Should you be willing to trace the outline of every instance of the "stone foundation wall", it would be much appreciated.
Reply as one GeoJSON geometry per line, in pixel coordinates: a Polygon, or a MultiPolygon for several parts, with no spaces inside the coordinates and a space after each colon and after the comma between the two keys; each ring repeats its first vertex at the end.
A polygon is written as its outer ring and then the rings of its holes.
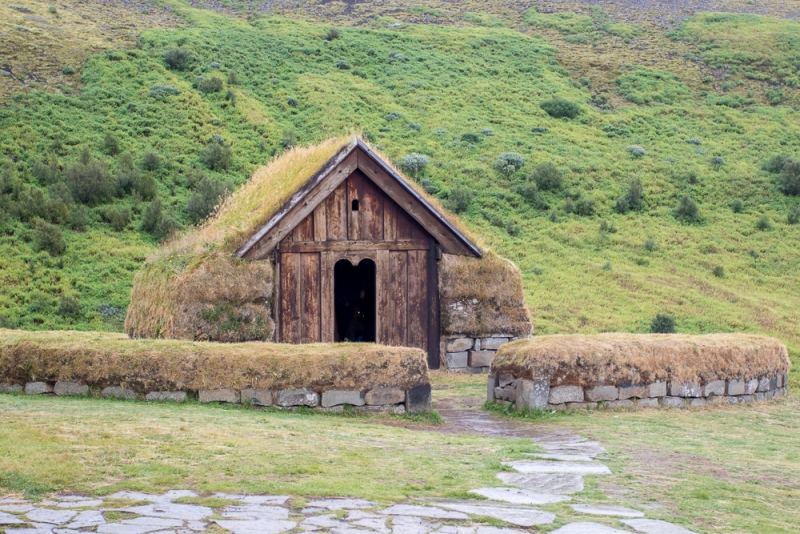
{"type": "MultiPolygon", "coordinates": [[[[295,409],[301,406],[335,412],[344,410],[345,405],[353,406],[354,411],[398,414],[409,413],[413,414],[431,411],[431,384],[421,384],[406,390],[394,387],[379,387],[366,391],[348,391],[340,390],[314,391],[307,389],[274,390],[249,388],[240,390],[230,389],[216,389],[192,391],[137,391],[121,386],[112,386],[94,389],[91,393],[98,393],[100,397],[163,402],[183,402],[195,396],[200,403],[214,402],[235,404],[246,403],[256,406],[283,409],[295,409]]],[[[0,393],[15,393],[31,395],[86,396],[90,395],[90,386],[84,383],[63,381],[53,382],[36,381],[23,384],[0,383],[0,393]]]]}
{"type": "Polygon", "coordinates": [[[587,388],[571,385],[551,387],[548,380],[529,380],[517,378],[510,374],[488,375],[487,400],[505,403],[514,403],[518,409],[554,409],[558,410],[633,407],[656,408],[660,407],[681,408],[704,406],[711,404],[741,404],[768,401],[787,394],[787,374],[755,379],[716,380],[704,384],[696,383],[658,382],[647,384],[599,385],[587,388]]]}
{"type": "Polygon", "coordinates": [[[443,356],[443,364],[449,371],[471,373],[488,373],[492,361],[498,349],[505,344],[522,338],[507,334],[493,334],[485,337],[449,336],[442,339],[442,347],[440,351],[443,356]]]}

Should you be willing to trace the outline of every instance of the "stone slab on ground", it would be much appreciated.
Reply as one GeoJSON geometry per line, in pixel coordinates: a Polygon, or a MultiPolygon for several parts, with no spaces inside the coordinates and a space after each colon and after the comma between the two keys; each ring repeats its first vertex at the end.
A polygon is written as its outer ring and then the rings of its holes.
{"type": "Polygon", "coordinates": [[[549,398],[548,400],[549,404],[560,404],[570,402],[576,403],[584,401],[584,394],[583,389],[579,386],[558,386],[556,387],[551,387],[549,393],[549,398]]]}
{"type": "Polygon", "coordinates": [[[619,395],[619,390],[616,386],[604,385],[602,386],[596,386],[592,388],[587,388],[585,391],[585,400],[590,402],[601,401],[606,401],[617,400],[619,395]]]}
{"type": "Polygon", "coordinates": [[[561,443],[540,443],[541,447],[550,453],[563,454],[582,454],[592,456],[594,456],[607,453],[606,449],[596,442],[583,441],[585,442],[561,443]]]}
{"type": "Polygon", "coordinates": [[[741,395],[745,394],[745,381],[740,379],[734,379],[732,380],[728,380],[727,385],[727,389],[728,395],[741,395]]]}
{"type": "Polygon", "coordinates": [[[503,483],[537,492],[557,494],[569,494],[582,491],[584,487],[582,475],[572,474],[527,474],[502,472],[496,475],[503,483]]]}
{"type": "Polygon", "coordinates": [[[622,520],[623,523],[637,531],[647,534],[695,534],[694,532],[667,522],[659,520],[645,519],[632,519],[628,520],[622,520]]]}
{"type": "Polygon", "coordinates": [[[515,470],[523,474],[542,473],[576,474],[581,475],[595,475],[610,474],[611,472],[608,467],[603,464],[583,462],[559,462],[516,460],[518,461],[502,462],[502,463],[511,467],[515,470]]]}
{"type": "Polygon", "coordinates": [[[231,520],[213,520],[217,525],[236,534],[276,534],[290,530],[296,527],[296,523],[291,521],[277,520],[268,520],[245,520],[241,521],[231,520]]]}
{"type": "Polygon", "coordinates": [[[243,505],[235,505],[226,507],[222,512],[222,516],[228,519],[251,520],[283,520],[289,518],[288,509],[277,506],[273,506],[254,504],[245,504],[243,505]]]}
{"type": "Polygon", "coordinates": [[[396,504],[378,513],[385,515],[411,516],[418,517],[422,517],[436,519],[468,519],[468,516],[457,511],[444,510],[429,506],[400,504],[396,504]]]}
{"type": "Polygon", "coordinates": [[[625,507],[605,505],[579,504],[574,504],[570,506],[577,512],[585,514],[594,515],[637,518],[644,517],[644,513],[638,510],[625,507]]]}
{"type": "Polygon", "coordinates": [[[288,407],[301,406],[314,407],[318,405],[319,397],[317,393],[306,389],[292,389],[288,390],[284,390],[279,392],[276,404],[280,407],[288,407]]]}
{"type": "Polygon", "coordinates": [[[290,496],[286,495],[280,495],[276,496],[270,495],[257,495],[235,494],[219,492],[213,494],[213,497],[241,501],[251,504],[264,504],[283,505],[289,500],[290,496]]]}
{"type": "Polygon", "coordinates": [[[463,369],[467,367],[468,363],[468,354],[465,350],[464,352],[449,352],[445,354],[446,365],[447,369],[463,369]]]}
{"type": "Polygon", "coordinates": [[[73,518],[73,520],[65,526],[71,529],[79,529],[92,527],[101,525],[107,522],[106,521],[101,511],[89,510],[83,511],[73,518]]]}
{"type": "Polygon", "coordinates": [[[65,381],[57,381],[53,389],[54,393],[59,396],[84,396],[88,395],[89,389],[88,385],[77,382],[65,381]]]}
{"type": "Polygon", "coordinates": [[[540,510],[533,508],[517,508],[501,506],[493,506],[480,504],[458,503],[451,503],[437,502],[437,505],[442,507],[476,516],[484,516],[499,519],[505,522],[519,526],[526,527],[553,523],[556,517],[553,513],[540,510]]]}
{"type": "Polygon", "coordinates": [[[4,383],[0,383],[0,393],[21,393],[23,390],[23,386],[19,384],[4,383]]]}
{"type": "Polygon", "coordinates": [[[440,527],[441,523],[432,523],[416,516],[394,516],[392,519],[392,530],[393,534],[426,534],[440,527]]]}
{"type": "Polygon", "coordinates": [[[577,462],[591,461],[595,460],[594,455],[568,454],[560,454],[556,453],[552,454],[542,453],[523,453],[536,458],[548,460],[566,461],[577,462]]]}
{"type": "Polygon", "coordinates": [[[271,390],[262,388],[246,388],[241,391],[240,397],[242,403],[248,403],[254,406],[266,406],[264,407],[272,406],[273,402],[273,393],[271,390]]]}
{"type": "Polygon", "coordinates": [[[24,524],[25,522],[20,519],[15,515],[3,512],[0,512],[0,525],[24,524]]]}
{"type": "Polygon", "coordinates": [[[123,511],[133,513],[144,516],[183,520],[201,520],[212,515],[214,513],[212,509],[204,506],[184,504],[177,504],[169,502],[160,502],[152,505],[146,505],[124,508],[123,511]]]}
{"type": "Polygon", "coordinates": [[[53,392],[53,386],[45,382],[29,382],[25,384],[24,390],[25,394],[30,395],[48,394],[53,392]]]}
{"type": "Polygon", "coordinates": [[[593,522],[576,522],[574,523],[570,523],[556,530],[551,532],[551,534],[630,534],[629,532],[617,529],[593,522]]]}
{"type": "Polygon", "coordinates": [[[185,402],[187,399],[187,393],[184,391],[154,391],[147,394],[145,398],[146,401],[157,402],[185,402]]]}
{"type": "Polygon", "coordinates": [[[637,406],[640,408],[657,408],[660,406],[659,403],[658,398],[643,398],[637,400],[637,406]]]}
{"type": "Polygon", "coordinates": [[[136,392],[130,389],[119,386],[111,386],[104,388],[101,392],[101,397],[106,398],[114,398],[130,400],[136,400],[137,397],[136,392]]]}
{"type": "Polygon", "coordinates": [[[325,408],[347,404],[353,406],[361,406],[365,404],[364,394],[359,391],[329,390],[322,393],[321,406],[325,408]]]}
{"type": "Polygon", "coordinates": [[[712,395],[721,396],[725,394],[725,385],[726,385],[724,380],[718,380],[707,383],[703,387],[703,396],[707,397],[712,395]]]}
{"type": "Polygon", "coordinates": [[[27,518],[34,522],[58,525],[66,523],[73,519],[78,513],[74,511],[64,510],[54,510],[42,508],[36,508],[24,514],[27,518]]]}
{"type": "Polygon", "coordinates": [[[549,380],[545,381],[523,380],[518,381],[516,391],[516,405],[517,409],[534,409],[543,410],[547,408],[550,386],[549,380]]]}
{"type": "Polygon", "coordinates": [[[349,510],[366,509],[375,507],[377,503],[362,499],[333,498],[331,499],[323,499],[311,501],[305,505],[311,507],[325,508],[331,510],[349,510]]]}
{"type": "Polygon", "coordinates": [[[644,398],[649,397],[648,386],[644,384],[629,384],[620,386],[619,391],[619,399],[622,400],[634,398],[644,398]]]}
{"type": "Polygon", "coordinates": [[[432,389],[430,384],[422,384],[413,387],[408,390],[406,394],[405,404],[406,412],[410,414],[426,413],[430,411],[432,407],[432,389]]]}
{"type": "Polygon", "coordinates": [[[494,488],[482,488],[471,490],[468,492],[483,496],[491,500],[500,501],[516,504],[537,505],[550,504],[570,499],[563,495],[535,492],[528,490],[516,488],[509,488],[498,487],[494,488]]]}
{"type": "Polygon", "coordinates": [[[667,395],[667,382],[656,382],[648,385],[648,396],[652,398],[663,397],[667,395]]]}
{"type": "Polygon", "coordinates": [[[399,388],[387,387],[378,387],[366,393],[365,400],[367,405],[391,405],[405,402],[405,391],[399,388]]]}

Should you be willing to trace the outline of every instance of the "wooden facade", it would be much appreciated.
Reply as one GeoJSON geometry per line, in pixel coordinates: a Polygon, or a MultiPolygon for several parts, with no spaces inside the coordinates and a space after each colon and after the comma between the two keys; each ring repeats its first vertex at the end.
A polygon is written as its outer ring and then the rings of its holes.
{"type": "Polygon", "coordinates": [[[437,259],[443,250],[480,256],[480,252],[359,140],[341,153],[305,185],[275,217],[238,252],[241,257],[252,259],[274,258],[276,265],[276,289],[275,310],[277,341],[292,343],[334,342],[342,340],[336,325],[334,266],[344,259],[355,267],[365,260],[374,261],[374,327],[375,341],[382,344],[417,347],[427,351],[430,368],[439,368],[439,337],[440,333],[437,259]]]}

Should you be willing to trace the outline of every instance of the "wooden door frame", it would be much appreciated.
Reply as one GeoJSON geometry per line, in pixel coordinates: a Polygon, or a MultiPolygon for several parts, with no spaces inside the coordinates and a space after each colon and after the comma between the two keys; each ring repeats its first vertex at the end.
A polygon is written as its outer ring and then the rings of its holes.
{"type": "Polygon", "coordinates": [[[428,293],[427,297],[428,315],[428,333],[427,331],[428,343],[427,351],[429,369],[439,369],[440,365],[440,315],[438,277],[438,263],[437,259],[438,249],[438,245],[434,238],[429,238],[429,249],[427,257],[427,287],[428,293]]]}
{"type": "Polygon", "coordinates": [[[335,276],[334,272],[336,263],[341,260],[348,260],[353,266],[357,266],[363,259],[369,259],[375,263],[375,335],[377,344],[381,323],[381,316],[379,312],[378,299],[383,289],[383,281],[379,275],[380,271],[379,256],[381,251],[373,250],[362,250],[360,251],[327,251],[321,252],[321,283],[322,289],[321,318],[322,322],[321,329],[321,340],[325,343],[332,343],[335,339],[335,276]]]}

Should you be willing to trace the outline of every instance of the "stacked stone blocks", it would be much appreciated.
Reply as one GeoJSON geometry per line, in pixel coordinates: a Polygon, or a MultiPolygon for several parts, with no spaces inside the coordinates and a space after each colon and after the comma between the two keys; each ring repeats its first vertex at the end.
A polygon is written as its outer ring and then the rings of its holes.
{"type": "Polygon", "coordinates": [[[522,338],[507,334],[492,334],[491,336],[481,337],[450,336],[444,342],[445,367],[450,371],[469,373],[488,373],[492,361],[498,349],[505,344],[522,338]]]}
{"type": "Polygon", "coordinates": [[[704,406],[711,404],[742,404],[767,401],[787,394],[787,375],[783,374],[755,379],[714,380],[703,384],[664,381],[647,384],[599,385],[588,387],[565,385],[552,386],[548,380],[529,380],[515,377],[511,374],[489,375],[487,386],[487,400],[503,403],[514,403],[518,409],[554,409],[559,410],[605,408],[645,408],[682,408],[704,406]]]}

